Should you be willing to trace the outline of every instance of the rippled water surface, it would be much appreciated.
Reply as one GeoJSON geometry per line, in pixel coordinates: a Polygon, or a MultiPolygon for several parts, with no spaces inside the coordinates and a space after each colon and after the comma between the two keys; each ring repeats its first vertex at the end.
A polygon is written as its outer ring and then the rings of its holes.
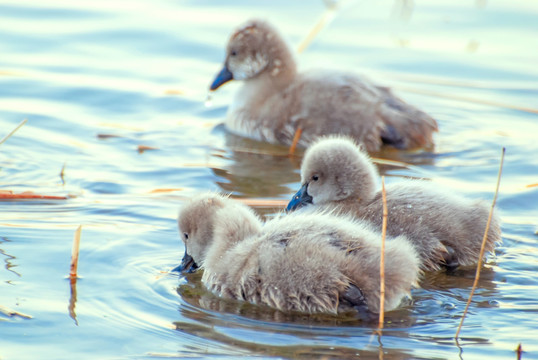
{"type": "MultiPolygon", "coordinates": [[[[474,198],[492,200],[502,145],[507,148],[498,206],[503,222],[503,241],[485,267],[457,346],[453,338],[474,279],[474,268],[463,268],[453,274],[427,273],[410,303],[386,315],[387,327],[381,339],[372,334],[375,326],[348,316],[285,315],[266,308],[215,298],[200,285],[200,273],[181,278],[165,272],[178,263],[184,250],[177,233],[175,217],[183,199],[206,190],[222,190],[239,197],[287,200],[298,187],[300,158],[285,157],[286,149],[230,136],[220,127],[237,84],[226,85],[215,94],[211,108],[204,105],[209,83],[220,68],[229,31],[249,17],[263,17],[272,21],[296,48],[326,11],[323,1],[294,2],[200,1],[90,1],[85,2],[2,0],[0,8],[0,139],[25,118],[29,121],[0,147],[0,191],[26,192],[71,197],[67,200],[0,201],[0,305],[33,318],[0,313],[0,359],[192,358],[333,358],[516,359],[515,348],[522,343],[524,359],[538,358],[538,72],[538,5],[532,1],[378,1],[346,1],[298,60],[303,68],[338,68],[366,74],[433,115],[441,125],[433,152],[396,152],[388,149],[374,156],[411,163],[409,168],[386,166],[379,168],[391,183],[403,177],[427,177],[452,191],[474,198]],[[67,279],[73,235],[78,225],[83,225],[79,265],[80,278],[73,287],[67,279]]],[[[279,210],[265,209],[262,214],[270,216],[279,210]]]]}

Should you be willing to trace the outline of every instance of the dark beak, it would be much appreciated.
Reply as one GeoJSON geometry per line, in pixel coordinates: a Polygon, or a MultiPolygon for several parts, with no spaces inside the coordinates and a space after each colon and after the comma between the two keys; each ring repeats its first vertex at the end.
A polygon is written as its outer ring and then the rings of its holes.
{"type": "Polygon", "coordinates": [[[181,264],[172,270],[172,272],[182,272],[191,273],[195,272],[198,268],[198,266],[193,259],[187,252],[185,249],[185,253],[183,258],[181,264]]]}
{"type": "Polygon", "coordinates": [[[228,70],[227,66],[224,66],[223,68],[216,77],[210,87],[210,90],[213,91],[217,89],[222,85],[231,80],[233,80],[233,74],[228,70]]]}
{"type": "Polygon", "coordinates": [[[288,204],[287,208],[285,209],[288,211],[292,211],[313,203],[312,200],[314,199],[307,193],[308,183],[305,183],[298,192],[294,195],[292,199],[288,204]]]}

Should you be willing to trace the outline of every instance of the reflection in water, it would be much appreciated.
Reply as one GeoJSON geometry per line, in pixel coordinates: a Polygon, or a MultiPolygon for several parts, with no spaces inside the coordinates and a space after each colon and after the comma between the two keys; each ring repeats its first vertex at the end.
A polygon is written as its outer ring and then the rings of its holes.
{"type": "MultiPolygon", "coordinates": [[[[471,266],[460,268],[448,273],[443,271],[425,273],[420,283],[421,288],[414,292],[414,302],[413,311],[416,317],[421,320],[418,323],[427,324],[442,318],[451,319],[459,319],[462,314],[469,296],[474,280],[476,269],[471,266]]],[[[495,274],[494,270],[488,267],[484,267],[481,272],[481,276],[479,280],[477,289],[473,298],[471,305],[473,307],[488,308],[495,308],[499,306],[495,300],[499,295],[496,285],[494,281],[495,274]]],[[[448,340],[452,341],[452,334],[449,335],[448,340]]]]}
{"type": "MultiPolygon", "coordinates": [[[[207,290],[201,282],[202,271],[192,274],[188,274],[185,281],[176,290],[186,304],[179,307],[179,311],[184,320],[174,322],[177,330],[203,340],[189,342],[193,344],[201,342],[206,350],[209,341],[212,345],[210,354],[230,355],[230,351],[235,355],[256,354],[289,358],[352,358],[365,356],[369,357],[384,355],[385,359],[408,358],[409,352],[391,347],[390,351],[385,352],[374,334],[377,324],[377,316],[373,315],[370,319],[360,319],[352,312],[337,315],[323,314],[284,313],[268,307],[254,305],[249,303],[217,297],[207,290]],[[253,332],[258,334],[255,340],[244,335],[253,332]]],[[[415,320],[409,308],[387,313],[386,319],[387,323],[386,335],[390,337],[398,337],[407,336],[401,330],[412,326],[415,320]]],[[[196,354],[202,349],[191,349],[196,354]]]]}
{"type": "MultiPolygon", "coordinates": [[[[294,193],[294,189],[287,186],[301,181],[299,172],[304,150],[298,150],[294,156],[288,156],[288,147],[259,142],[231,134],[226,132],[226,150],[218,149],[213,150],[212,156],[218,158],[219,162],[226,161],[226,165],[218,167],[214,166],[210,168],[216,176],[227,181],[216,181],[217,185],[225,192],[232,192],[235,196],[244,197],[287,198],[294,193]]],[[[378,152],[369,154],[373,157],[394,161],[410,165],[410,170],[406,170],[409,176],[421,178],[427,178],[429,174],[420,167],[435,165],[437,155],[424,151],[401,151],[387,147],[378,152]]],[[[396,168],[390,165],[382,164],[377,166],[381,176],[396,168]]]]}
{"type": "Polygon", "coordinates": [[[300,177],[297,170],[300,165],[300,156],[288,156],[288,148],[255,141],[226,133],[226,146],[227,150],[224,154],[214,151],[213,156],[226,160],[226,165],[220,168],[212,167],[211,169],[215,175],[227,181],[220,180],[215,183],[225,192],[231,192],[240,197],[248,196],[263,197],[287,197],[292,191],[285,185],[298,182],[300,177]]]}
{"type": "MultiPolygon", "coordinates": [[[[11,263],[11,261],[16,259],[16,257],[12,255],[8,254],[2,249],[0,247],[0,254],[5,256],[6,258],[4,259],[5,265],[5,269],[10,272],[18,276],[19,277],[21,277],[21,274],[12,269],[18,265],[16,265],[11,263]]],[[[0,237],[0,245],[1,245],[6,242],[10,242],[9,238],[4,237],[0,237]]],[[[7,283],[11,283],[10,279],[5,281],[7,283]]]]}
{"type": "Polygon", "coordinates": [[[70,298],[68,307],[69,315],[74,321],[76,326],[78,326],[78,322],[77,317],[75,310],[77,299],[77,278],[75,277],[71,277],[69,278],[70,284],[70,298]]]}
{"type": "MultiPolygon", "coordinates": [[[[368,358],[401,359],[411,357],[411,351],[398,348],[394,343],[399,338],[406,336],[405,332],[393,325],[397,330],[387,330],[384,334],[392,345],[386,350],[375,331],[375,320],[369,328],[350,315],[344,315],[340,317],[328,315],[285,314],[266,308],[259,307],[249,304],[233,304],[224,300],[212,299],[208,301],[209,296],[202,295],[197,301],[182,306],[178,309],[185,320],[173,322],[177,330],[183,333],[182,337],[187,336],[193,337],[188,350],[183,348],[177,356],[186,356],[203,352],[209,355],[232,355],[239,356],[252,355],[275,356],[285,358],[325,358],[329,359],[368,358]],[[210,306],[214,312],[208,312],[192,306],[197,305],[210,306]],[[251,338],[253,331],[257,334],[255,339],[251,338]],[[239,312],[242,316],[236,316],[239,312]]],[[[181,286],[178,290],[185,300],[193,300],[193,297],[189,298],[185,287],[181,286]]],[[[413,358],[423,358],[413,354],[413,358]]]]}
{"type": "MultiPolygon", "coordinates": [[[[223,299],[214,295],[205,288],[201,282],[202,271],[187,275],[185,281],[178,287],[177,292],[186,303],[179,308],[180,314],[188,320],[174,322],[177,330],[213,342],[215,353],[223,352],[229,355],[230,347],[234,348],[234,354],[239,355],[245,351],[275,356],[301,358],[325,356],[329,358],[345,358],[358,355],[371,357],[376,354],[386,359],[410,356],[404,351],[394,351],[392,340],[406,338],[451,347],[455,347],[451,323],[460,317],[473,282],[475,269],[469,267],[458,269],[450,273],[440,271],[427,273],[423,277],[420,288],[413,291],[413,303],[405,304],[399,309],[386,314],[386,327],[379,343],[374,345],[373,335],[377,326],[377,316],[368,320],[358,319],[353,312],[339,315],[319,314],[283,313],[274,309],[234,300],[223,299]],[[330,351],[325,347],[320,345],[320,338],[357,338],[357,342],[350,347],[333,347],[330,351]],[[405,330],[411,327],[421,326],[429,327],[436,323],[443,324],[443,319],[447,319],[450,329],[440,334],[430,333],[415,333],[405,330]],[[276,346],[279,342],[273,334],[299,339],[303,342],[313,342],[302,346],[276,346]],[[261,333],[259,339],[266,339],[271,345],[261,343],[263,340],[242,339],[242,334],[251,332],[261,333]],[[391,344],[387,349],[383,349],[384,338],[391,344]],[[219,329],[228,329],[225,335],[219,329]],[[373,350],[377,345],[377,352],[373,350]]],[[[495,272],[491,268],[487,267],[483,269],[477,293],[473,299],[474,307],[493,308],[498,306],[490,300],[499,296],[494,281],[495,272]]],[[[461,338],[463,346],[490,343],[489,339],[475,336],[461,338]]]]}
{"type": "MultiPolygon", "coordinates": [[[[201,280],[202,270],[187,276],[188,282],[179,286],[177,291],[181,298],[196,309],[202,309],[214,312],[237,315],[248,318],[266,322],[283,323],[287,322],[296,324],[311,325],[316,324],[330,326],[352,326],[361,324],[360,320],[356,318],[352,312],[337,316],[329,314],[316,314],[310,315],[302,313],[285,313],[269,307],[254,305],[247,302],[229,299],[224,299],[215,295],[206,289],[201,280]]],[[[372,318],[371,324],[374,328],[376,324],[376,318],[372,318]]]]}

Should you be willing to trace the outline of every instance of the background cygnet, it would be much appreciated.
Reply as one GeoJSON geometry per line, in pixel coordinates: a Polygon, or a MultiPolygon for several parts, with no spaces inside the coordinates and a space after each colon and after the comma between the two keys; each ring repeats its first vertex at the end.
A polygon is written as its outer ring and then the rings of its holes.
{"type": "MultiPolygon", "coordinates": [[[[470,265],[477,262],[490,208],[489,204],[479,200],[470,200],[450,193],[429,182],[420,180],[406,180],[386,186],[388,214],[387,234],[392,236],[405,235],[410,239],[422,258],[422,269],[427,270],[437,270],[444,266],[452,268],[462,265],[470,265]]],[[[301,168],[302,187],[288,205],[288,211],[309,205],[319,209],[330,209],[371,222],[378,230],[382,226],[382,194],[377,188],[378,172],[368,156],[350,139],[342,137],[328,137],[318,141],[306,151],[301,168]]],[[[487,237],[486,251],[490,252],[494,250],[495,243],[501,241],[500,219],[494,213],[487,237]]]]}
{"type": "Polygon", "coordinates": [[[349,73],[330,71],[313,71],[298,74],[296,63],[290,50],[276,29],[263,20],[251,20],[241,26],[231,35],[227,46],[224,66],[211,85],[210,90],[215,90],[230,80],[243,80],[243,85],[229,108],[226,124],[227,128],[236,134],[267,142],[291,145],[298,128],[303,129],[298,146],[305,147],[321,135],[334,134],[348,134],[365,146],[368,151],[378,150],[385,143],[401,149],[432,146],[432,134],[437,131],[437,123],[433,118],[395,96],[388,88],[374,85],[369,80],[349,73]]]}
{"type": "MultiPolygon", "coordinates": [[[[378,312],[380,275],[379,268],[381,235],[372,231],[368,226],[346,218],[324,213],[313,212],[307,215],[295,214],[280,216],[264,224],[247,206],[216,194],[205,194],[194,198],[181,209],[178,221],[180,232],[185,245],[185,255],[179,270],[188,271],[199,266],[204,269],[202,280],[208,289],[220,296],[272,307],[282,311],[295,311],[313,313],[335,313],[352,310],[378,312]]],[[[385,307],[387,311],[396,308],[417,282],[420,273],[418,255],[405,237],[397,237],[387,242],[386,250],[385,280],[386,284],[385,307]]]]}

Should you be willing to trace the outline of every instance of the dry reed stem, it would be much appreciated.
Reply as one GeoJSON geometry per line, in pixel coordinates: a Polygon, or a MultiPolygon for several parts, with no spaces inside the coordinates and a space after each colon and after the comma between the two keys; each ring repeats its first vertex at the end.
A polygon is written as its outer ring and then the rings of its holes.
{"type": "Polygon", "coordinates": [[[373,162],[380,165],[384,165],[398,167],[404,168],[415,171],[415,172],[425,174],[429,174],[429,172],[420,167],[403,162],[394,160],[390,160],[386,159],[371,157],[372,162],[373,162]]]}
{"type": "Polygon", "coordinates": [[[298,127],[296,131],[291,145],[289,151],[288,155],[294,155],[296,148],[297,145],[299,141],[303,131],[301,127],[298,127]]]}
{"type": "Polygon", "coordinates": [[[455,336],[456,343],[457,341],[466,315],[479,280],[483,257],[484,257],[485,247],[488,233],[492,217],[498,194],[502,172],[504,160],[505,153],[505,149],[503,146],[501,157],[496,187],[485,230],[480,251],[476,272],[475,277],[472,288],[456,333],[455,336]]]}
{"type": "Polygon", "coordinates": [[[522,359],[522,355],[523,351],[521,343],[519,343],[515,351],[516,351],[517,356],[517,360],[521,360],[522,359]]]}
{"type": "Polygon", "coordinates": [[[71,260],[70,273],[70,277],[72,278],[76,278],[77,276],[78,263],[79,253],[80,240],[82,225],[79,225],[79,226],[75,232],[73,242],[72,255],[71,260]]]}
{"type": "Polygon", "coordinates": [[[2,144],[10,137],[21,127],[27,122],[27,119],[25,119],[22,121],[9,133],[1,140],[0,141],[0,145],[2,144]]]}
{"type": "Polygon", "coordinates": [[[381,246],[380,267],[380,300],[379,323],[379,330],[383,329],[384,319],[384,312],[385,290],[385,243],[387,223],[388,211],[387,206],[385,184],[385,178],[386,177],[382,176],[382,193],[383,209],[382,232],[381,246]]]}
{"type": "Polygon", "coordinates": [[[319,33],[322,29],[334,19],[336,12],[337,4],[329,7],[325,10],[320,19],[314,26],[311,30],[299,45],[297,51],[298,54],[300,54],[310,45],[313,40],[319,33]]]}
{"type": "Polygon", "coordinates": [[[534,108],[527,107],[523,107],[506,103],[500,103],[496,101],[490,100],[450,94],[442,93],[433,91],[429,89],[425,90],[413,88],[396,86],[395,89],[402,91],[447,99],[455,100],[465,102],[497,107],[516,110],[529,113],[538,114],[538,109],[534,108]]]}
{"type": "Polygon", "coordinates": [[[413,165],[398,161],[385,159],[372,157],[370,159],[375,163],[382,165],[396,166],[399,167],[407,168],[411,168],[414,166],[413,165]]]}

